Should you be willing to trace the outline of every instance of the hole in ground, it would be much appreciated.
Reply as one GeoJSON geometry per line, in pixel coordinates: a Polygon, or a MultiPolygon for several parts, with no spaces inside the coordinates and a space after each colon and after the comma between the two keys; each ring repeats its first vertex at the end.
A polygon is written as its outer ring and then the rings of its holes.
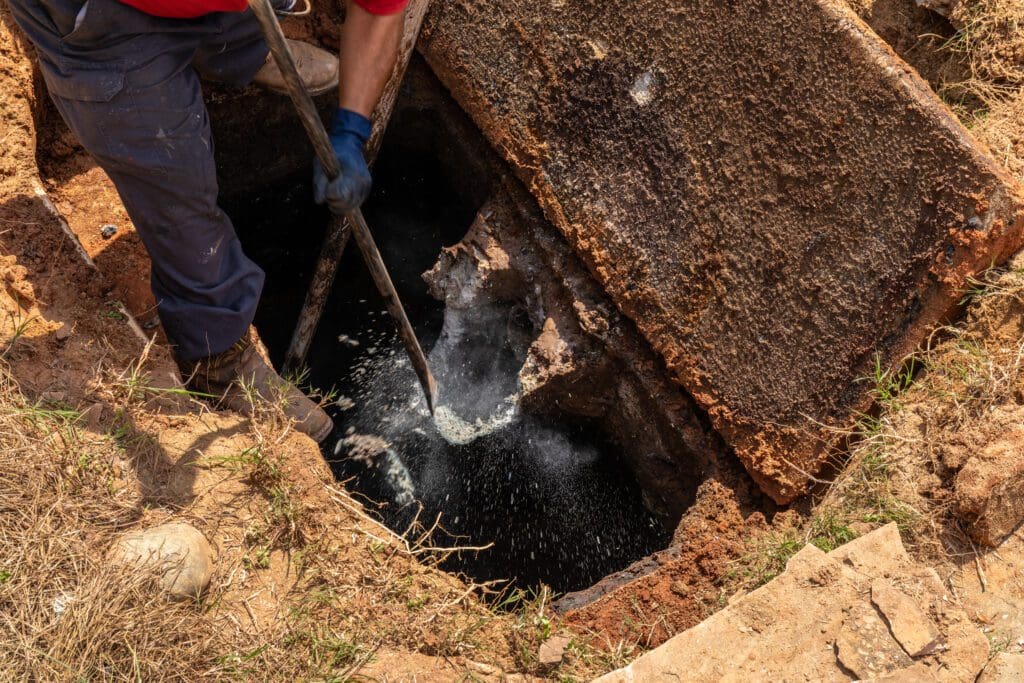
{"type": "MultiPolygon", "coordinates": [[[[324,450],[336,473],[354,493],[361,494],[391,528],[402,533],[416,517],[427,527],[438,517],[450,537],[434,540],[463,547],[494,544],[488,551],[456,553],[443,566],[478,581],[509,580],[522,587],[545,583],[558,591],[579,590],[669,544],[671,530],[644,507],[641,490],[600,420],[521,413],[516,402],[517,373],[538,330],[525,310],[526,301],[502,301],[453,311],[431,296],[421,274],[433,267],[442,249],[461,240],[493,189],[495,174],[485,161],[486,144],[421,63],[413,66],[375,167],[375,190],[364,210],[399,292],[439,379],[442,408],[438,424],[427,414],[414,376],[354,243],[348,248],[309,357],[311,385],[336,388],[341,395],[331,409],[339,429],[324,450]]],[[[222,179],[224,201],[249,255],[267,271],[267,281],[256,324],[276,364],[282,360],[302,303],[328,214],[311,203],[307,167],[283,172],[277,167],[274,183],[248,195],[238,177],[222,179]]],[[[238,150],[221,142],[221,168],[239,166],[238,150]]],[[[296,138],[302,133],[286,115],[271,134],[296,138]]],[[[253,166],[252,152],[244,152],[248,168],[253,166]]]]}

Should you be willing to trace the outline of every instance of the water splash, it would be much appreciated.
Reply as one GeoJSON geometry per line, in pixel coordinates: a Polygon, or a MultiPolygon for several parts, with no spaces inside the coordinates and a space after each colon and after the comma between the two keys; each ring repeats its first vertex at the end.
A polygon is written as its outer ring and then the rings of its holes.
{"type": "MultiPolygon", "coordinates": [[[[364,354],[350,373],[344,421],[351,429],[335,450],[343,459],[342,477],[356,477],[355,487],[374,501],[388,503],[378,508],[391,528],[404,529],[423,506],[420,519],[432,524],[438,514],[453,546],[496,544],[493,550],[479,555],[465,553],[451,559],[452,567],[479,580],[512,579],[531,586],[540,580],[560,591],[582,588],[664,543],[659,526],[642,506],[635,484],[592,430],[570,425],[553,425],[520,410],[518,374],[524,360],[508,341],[508,315],[499,308],[446,309],[443,331],[428,357],[440,387],[437,411],[431,417],[414,373],[390,329],[375,338],[361,333],[364,354]]],[[[449,542],[444,537],[432,539],[440,545],[449,542]]]]}

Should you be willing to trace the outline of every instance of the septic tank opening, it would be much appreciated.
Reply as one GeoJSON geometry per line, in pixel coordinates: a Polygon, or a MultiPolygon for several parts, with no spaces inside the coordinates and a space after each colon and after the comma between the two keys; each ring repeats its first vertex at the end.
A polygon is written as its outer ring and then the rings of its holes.
{"type": "MultiPolygon", "coordinates": [[[[485,141],[420,61],[412,66],[375,167],[375,187],[364,210],[396,285],[440,383],[441,407],[436,421],[428,415],[397,336],[353,242],[347,250],[309,356],[309,384],[339,392],[330,409],[339,429],[323,448],[337,476],[393,529],[402,533],[416,517],[429,527],[441,515],[437,544],[493,547],[454,555],[443,566],[478,581],[506,579],[524,587],[543,582],[558,591],[579,590],[668,544],[671,531],[644,507],[642,492],[600,420],[521,413],[515,401],[517,375],[530,341],[538,333],[524,309],[526,302],[507,302],[453,313],[431,296],[421,275],[433,266],[443,248],[461,240],[497,181],[485,141]]],[[[222,182],[224,202],[249,255],[267,271],[267,281],[256,324],[276,364],[281,363],[294,327],[329,215],[312,204],[307,165],[285,170],[278,164],[274,186],[249,195],[243,183],[222,182]]],[[[277,113],[276,140],[294,139],[291,149],[302,148],[301,131],[292,117],[277,113]]],[[[245,159],[251,167],[254,153],[241,141],[218,150],[224,169],[245,159]]]]}

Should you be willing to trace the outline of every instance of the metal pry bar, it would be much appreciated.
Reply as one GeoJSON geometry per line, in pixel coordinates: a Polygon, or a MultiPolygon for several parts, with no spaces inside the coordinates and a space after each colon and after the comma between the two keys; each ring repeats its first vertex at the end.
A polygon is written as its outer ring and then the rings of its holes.
{"type": "MultiPolygon", "coordinates": [[[[424,392],[430,412],[435,410],[437,387],[426,358],[407,316],[361,210],[357,209],[346,213],[347,225],[341,218],[334,216],[323,244],[314,276],[286,360],[286,367],[303,361],[323,311],[350,229],[355,238],[367,267],[397,327],[408,355],[424,392]]],[[[277,18],[268,0],[249,0],[249,4],[261,26],[264,37],[282,75],[297,113],[328,178],[334,180],[340,173],[340,167],[331,143],[311,97],[303,85],[277,18]]]]}

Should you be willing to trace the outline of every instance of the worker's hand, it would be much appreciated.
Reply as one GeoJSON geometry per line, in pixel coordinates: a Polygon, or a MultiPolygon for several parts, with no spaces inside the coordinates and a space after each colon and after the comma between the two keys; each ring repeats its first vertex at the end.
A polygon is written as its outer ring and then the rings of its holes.
{"type": "Polygon", "coordinates": [[[329,181],[319,160],[314,161],[314,199],[319,204],[327,203],[333,213],[341,214],[359,207],[366,199],[370,192],[372,181],[364,155],[363,148],[372,131],[371,121],[360,114],[340,107],[336,112],[328,134],[341,169],[340,175],[332,181],[329,181]]]}

